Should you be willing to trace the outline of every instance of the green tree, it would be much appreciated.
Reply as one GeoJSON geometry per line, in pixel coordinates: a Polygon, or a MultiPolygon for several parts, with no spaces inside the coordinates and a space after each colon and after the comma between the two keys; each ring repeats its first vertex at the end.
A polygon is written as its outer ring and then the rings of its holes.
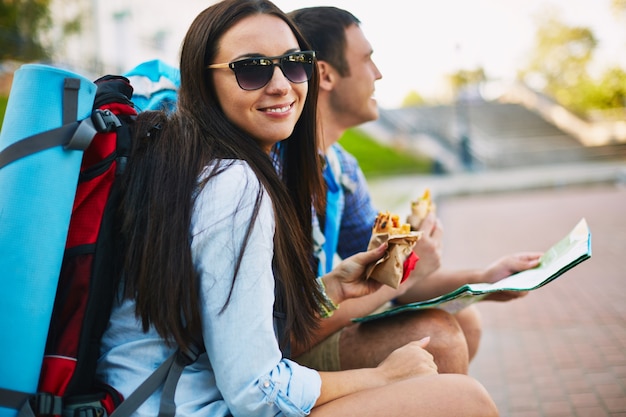
{"type": "MultiPolygon", "coordinates": [[[[590,110],[622,108],[626,106],[626,70],[617,67],[606,69],[598,79],[593,79],[589,74],[587,68],[592,59],[597,43],[595,36],[589,28],[567,26],[556,18],[553,11],[544,14],[539,18],[534,47],[528,67],[519,73],[523,79],[540,79],[541,90],[552,97],[562,105],[582,115],[590,110]]],[[[626,0],[612,0],[612,8],[617,13],[626,13],[626,0]]]]}
{"type": "Polygon", "coordinates": [[[612,0],[612,9],[617,13],[626,13],[626,0],[612,0]]]}
{"type": "Polygon", "coordinates": [[[537,21],[538,25],[535,37],[535,43],[528,66],[520,72],[521,78],[539,80],[540,84],[535,81],[535,88],[539,84],[543,92],[554,98],[559,103],[575,111],[583,113],[599,101],[595,99],[590,101],[591,97],[598,97],[600,85],[591,79],[588,73],[588,65],[592,60],[598,42],[590,28],[577,26],[568,26],[557,18],[555,11],[547,11],[540,16],[537,21]]]}
{"type": "Polygon", "coordinates": [[[413,90],[411,90],[404,98],[402,102],[401,107],[407,107],[420,106],[425,104],[425,100],[417,91],[413,90]]]}
{"type": "Polygon", "coordinates": [[[50,0],[0,0],[0,59],[15,59],[25,61],[46,59],[49,55],[49,51],[43,46],[40,35],[51,27],[51,21],[49,9],[50,0]]]}
{"type": "Polygon", "coordinates": [[[575,97],[572,100],[574,110],[584,111],[588,109],[614,109],[626,107],[626,71],[620,68],[609,68],[598,81],[588,79],[581,83],[577,88],[575,97]]]}
{"type": "Polygon", "coordinates": [[[565,106],[572,104],[572,90],[582,83],[586,82],[588,77],[587,67],[593,56],[597,41],[591,30],[585,27],[571,27],[558,20],[553,14],[549,14],[540,19],[535,38],[536,39],[535,48],[532,54],[530,64],[525,73],[539,75],[543,80],[546,92],[554,97],[565,106]]]}
{"type": "Polygon", "coordinates": [[[486,74],[483,68],[480,67],[473,70],[468,70],[462,69],[448,76],[448,80],[455,94],[458,94],[465,86],[478,84],[487,80],[486,74]]]}

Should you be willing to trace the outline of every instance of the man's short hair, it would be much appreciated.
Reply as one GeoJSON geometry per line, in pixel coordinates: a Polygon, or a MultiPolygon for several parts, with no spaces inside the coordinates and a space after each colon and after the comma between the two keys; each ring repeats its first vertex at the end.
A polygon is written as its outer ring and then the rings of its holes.
{"type": "Polygon", "coordinates": [[[351,73],[345,57],[346,42],[345,29],[354,24],[358,26],[361,22],[354,15],[347,11],[336,7],[326,6],[303,8],[292,11],[289,15],[305,38],[310,43],[312,49],[316,51],[316,55],[318,59],[329,63],[338,71],[341,76],[347,76],[351,73]]]}

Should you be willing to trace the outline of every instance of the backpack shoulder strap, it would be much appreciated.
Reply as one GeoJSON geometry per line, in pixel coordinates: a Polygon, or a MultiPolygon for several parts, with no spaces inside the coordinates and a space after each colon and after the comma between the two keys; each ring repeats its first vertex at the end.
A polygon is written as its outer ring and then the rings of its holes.
{"type": "Polygon", "coordinates": [[[29,401],[33,396],[33,394],[21,392],[0,387],[0,403],[4,407],[10,408],[18,411],[17,417],[36,417],[32,409],[29,401]]]}
{"type": "Polygon", "coordinates": [[[159,417],[174,417],[176,412],[176,407],[174,399],[176,387],[183,370],[186,366],[196,361],[198,356],[205,350],[194,343],[189,351],[184,352],[179,348],[162,364],[127,398],[116,409],[111,415],[111,417],[128,417],[158,389],[162,385],[163,387],[160,404],[159,417]]]}
{"type": "Polygon", "coordinates": [[[323,176],[327,185],[326,208],[324,215],[324,226],[323,230],[324,240],[322,247],[324,255],[323,259],[320,259],[319,276],[323,275],[332,270],[335,254],[337,250],[341,220],[343,209],[344,190],[341,184],[342,168],[334,145],[328,148],[325,156],[326,166],[324,167],[323,176]]]}
{"type": "MultiPolygon", "coordinates": [[[[143,403],[160,387],[163,386],[159,412],[159,417],[174,417],[176,413],[175,396],[176,387],[184,368],[188,365],[196,361],[200,354],[204,352],[203,348],[195,344],[187,351],[177,350],[162,364],[126,399],[116,408],[110,417],[130,417],[137,409],[143,403]]],[[[34,395],[11,390],[0,388],[0,402],[7,407],[18,410],[16,417],[35,417],[33,406],[30,401],[34,395]]],[[[58,400],[58,407],[53,409],[46,407],[47,412],[51,415],[62,415],[61,402],[58,400]]]]}

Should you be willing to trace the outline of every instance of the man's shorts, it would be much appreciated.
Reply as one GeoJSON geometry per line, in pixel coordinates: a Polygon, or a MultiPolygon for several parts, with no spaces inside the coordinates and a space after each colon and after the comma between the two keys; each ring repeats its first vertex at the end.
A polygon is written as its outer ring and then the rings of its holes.
{"type": "Polygon", "coordinates": [[[307,352],[294,359],[296,362],[304,366],[320,371],[337,371],[341,370],[340,363],[339,346],[339,342],[342,330],[334,333],[307,352]]]}
{"type": "MultiPolygon", "coordinates": [[[[341,370],[339,345],[339,341],[343,330],[336,332],[312,348],[312,349],[295,359],[296,362],[304,366],[320,371],[337,371],[341,370]]],[[[393,307],[393,303],[389,302],[380,307],[375,311],[372,314],[383,312],[393,307]]]]}

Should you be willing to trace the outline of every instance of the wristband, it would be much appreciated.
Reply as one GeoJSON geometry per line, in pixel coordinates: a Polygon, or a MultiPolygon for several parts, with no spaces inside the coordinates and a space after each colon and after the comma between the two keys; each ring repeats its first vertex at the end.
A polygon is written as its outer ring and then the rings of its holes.
{"type": "Polygon", "coordinates": [[[317,283],[324,300],[324,303],[320,304],[320,314],[322,318],[328,318],[332,316],[335,310],[339,309],[339,305],[335,304],[332,299],[328,296],[326,292],[326,288],[324,283],[322,277],[317,277],[317,283]]]}

